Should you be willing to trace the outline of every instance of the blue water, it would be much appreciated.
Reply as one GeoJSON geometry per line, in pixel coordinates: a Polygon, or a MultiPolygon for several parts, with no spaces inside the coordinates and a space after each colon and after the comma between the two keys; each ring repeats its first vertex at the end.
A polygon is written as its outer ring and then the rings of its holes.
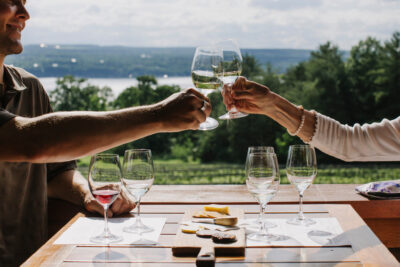
{"type": "MultiPolygon", "coordinates": [[[[107,86],[111,88],[113,92],[114,96],[118,96],[123,90],[131,86],[137,86],[137,80],[133,78],[89,78],[87,83],[101,87],[107,86]]],[[[193,87],[192,81],[190,76],[186,77],[165,77],[167,78],[161,77],[157,78],[158,85],[179,85],[182,89],[190,87],[193,87]]],[[[48,93],[56,88],[56,77],[43,77],[39,79],[48,93]]]]}

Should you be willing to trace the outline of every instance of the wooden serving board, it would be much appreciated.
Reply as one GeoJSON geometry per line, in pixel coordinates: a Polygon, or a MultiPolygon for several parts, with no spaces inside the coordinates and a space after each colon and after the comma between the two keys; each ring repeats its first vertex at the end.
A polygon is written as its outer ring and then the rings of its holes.
{"type": "MultiPolygon", "coordinates": [[[[214,248],[215,256],[236,256],[240,257],[245,255],[246,240],[245,235],[245,231],[243,228],[236,230],[232,230],[228,232],[236,234],[237,241],[233,242],[234,243],[222,244],[213,242],[211,238],[204,238],[198,237],[194,234],[183,233],[179,227],[173,244],[172,251],[174,256],[188,256],[196,257],[200,251],[204,247],[209,247],[214,248]]],[[[230,216],[235,216],[239,219],[244,219],[244,211],[241,209],[230,209],[230,216]]],[[[193,219],[193,215],[197,210],[187,210],[183,218],[183,221],[190,221],[193,219]]]]}

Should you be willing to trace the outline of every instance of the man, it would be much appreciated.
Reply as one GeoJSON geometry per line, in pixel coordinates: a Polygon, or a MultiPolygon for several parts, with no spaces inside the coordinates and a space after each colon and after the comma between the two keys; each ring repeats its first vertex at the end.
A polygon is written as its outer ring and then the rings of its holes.
{"type": "MultiPolygon", "coordinates": [[[[25,7],[25,0],[0,0],[0,210],[0,266],[12,266],[19,265],[45,241],[46,235],[47,196],[68,200],[74,203],[83,205],[90,211],[102,212],[101,208],[93,199],[89,192],[86,180],[75,169],[74,159],[93,154],[159,132],[175,132],[190,129],[197,129],[199,125],[210,113],[211,107],[207,98],[192,89],[173,95],[157,104],[108,112],[65,112],[51,113],[48,97],[38,80],[31,74],[21,69],[3,65],[6,55],[21,53],[22,49],[20,38],[29,15],[25,7]]],[[[129,212],[135,205],[127,199],[121,198],[114,202],[109,215],[129,212]]]]}

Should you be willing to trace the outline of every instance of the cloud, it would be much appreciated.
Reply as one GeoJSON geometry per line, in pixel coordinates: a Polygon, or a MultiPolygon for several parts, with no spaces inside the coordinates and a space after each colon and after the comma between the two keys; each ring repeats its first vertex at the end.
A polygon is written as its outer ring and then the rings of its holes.
{"type": "Polygon", "coordinates": [[[381,1],[377,0],[304,0],[300,1],[282,0],[189,0],[134,0],[84,0],[37,0],[28,2],[27,7],[31,14],[31,18],[23,35],[23,40],[26,44],[39,43],[57,43],[64,44],[77,43],[109,45],[148,46],[197,46],[228,38],[237,39],[240,46],[250,48],[309,48],[313,49],[329,40],[338,45],[343,49],[347,49],[369,36],[384,40],[389,39],[393,32],[400,30],[400,21],[397,16],[400,12],[400,1],[390,0],[381,1]]]}

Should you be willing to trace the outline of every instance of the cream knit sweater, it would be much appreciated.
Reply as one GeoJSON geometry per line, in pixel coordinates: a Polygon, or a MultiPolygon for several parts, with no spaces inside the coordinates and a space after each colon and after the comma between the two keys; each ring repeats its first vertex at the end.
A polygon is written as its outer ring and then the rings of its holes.
{"type": "Polygon", "coordinates": [[[344,125],[333,119],[318,113],[316,114],[316,126],[315,133],[309,144],[325,153],[345,161],[400,161],[400,116],[393,120],[383,119],[380,123],[365,124],[361,125],[357,123],[353,126],[344,125]]]}

